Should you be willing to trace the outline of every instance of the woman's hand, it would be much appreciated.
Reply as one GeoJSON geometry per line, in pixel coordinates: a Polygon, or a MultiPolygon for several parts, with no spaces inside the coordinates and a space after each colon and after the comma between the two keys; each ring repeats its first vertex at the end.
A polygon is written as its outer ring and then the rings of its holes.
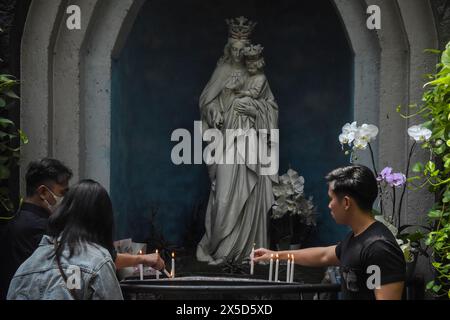
{"type": "Polygon", "coordinates": [[[159,254],[154,253],[152,254],[141,255],[139,256],[141,259],[141,264],[145,265],[146,266],[152,267],[152,268],[157,270],[161,270],[165,268],[165,263],[159,254]]]}
{"type": "Polygon", "coordinates": [[[255,262],[264,261],[269,261],[271,257],[271,255],[275,256],[276,252],[264,248],[260,248],[260,249],[255,250],[254,255],[254,260],[255,262]]]}

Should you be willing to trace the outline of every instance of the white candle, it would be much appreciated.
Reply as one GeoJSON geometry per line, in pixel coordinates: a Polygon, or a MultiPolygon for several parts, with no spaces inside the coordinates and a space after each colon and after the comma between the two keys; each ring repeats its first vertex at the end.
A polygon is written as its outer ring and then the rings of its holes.
{"type": "Polygon", "coordinates": [[[175,254],[176,253],[172,252],[172,259],[171,264],[172,262],[171,268],[172,266],[171,270],[171,274],[172,278],[175,278],[175,254]]]}
{"type": "Polygon", "coordinates": [[[294,268],[295,262],[294,255],[292,255],[291,265],[290,274],[291,272],[290,281],[292,284],[294,281],[294,268]]]}
{"type": "MultiPolygon", "coordinates": [[[[143,264],[139,264],[140,280],[143,280],[143,264]]],[[[139,253],[139,255],[142,255],[142,250],[140,250],[139,253]]]]}
{"type": "MultiPolygon", "coordinates": [[[[159,270],[154,269],[156,270],[156,279],[159,280],[160,278],[160,274],[159,270]]],[[[156,249],[156,253],[158,256],[159,252],[158,249],[156,249]]]]}
{"type": "Polygon", "coordinates": [[[291,275],[290,270],[290,254],[288,254],[287,262],[286,281],[287,283],[290,282],[291,275]]]}
{"type": "Polygon", "coordinates": [[[279,266],[279,256],[280,255],[276,254],[276,258],[275,273],[275,282],[278,282],[278,278],[279,266]]]}
{"type": "Polygon", "coordinates": [[[255,245],[254,243],[251,253],[250,258],[250,275],[254,275],[254,255],[255,249],[254,251],[255,245]]]}
{"type": "Polygon", "coordinates": [[[270,262],[269,273],[269,281],[271,282],[273,278],[273,254],[271,254],[270,262]]]}

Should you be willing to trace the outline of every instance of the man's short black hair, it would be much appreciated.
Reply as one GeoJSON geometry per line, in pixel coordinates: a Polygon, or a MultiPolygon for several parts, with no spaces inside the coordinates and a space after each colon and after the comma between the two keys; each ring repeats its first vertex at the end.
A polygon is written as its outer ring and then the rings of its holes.
{"type": "Polygon", "coordinates": [[[326,178],[332,191],[340,198],[347,196],[353,198],[359,207],[361,209],[365,211],[371,211],[374,203],[378,195],[378,186],[374,173],[368,168],[361,165],[354,165],[345,167],[338,168],[329,173],[326,178]]]}
{"type": "Polygon", "coordinates": [[[25,178],[26,178],[26,193],[27,197],[31,197],[35,194],[36,190],[40,185],[44,185],[49,182],[61,184],[69,180],[73,175],[72,171],[61,162],[59,160],[46,158],[40,160],[31,162],[28,166],[25,178]]]}

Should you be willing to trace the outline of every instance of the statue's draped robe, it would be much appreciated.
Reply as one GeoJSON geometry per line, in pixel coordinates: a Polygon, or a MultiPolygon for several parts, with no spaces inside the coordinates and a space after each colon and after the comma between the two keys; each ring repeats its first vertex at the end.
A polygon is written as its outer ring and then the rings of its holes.
{"type": "MultiPolygon", "coordinates": [[[[213,164],[208,166],[211,182],[211,190],[205,218],[205,233],[197,248],[197,260],[216,264],[229,261],[240,262],[249,258],[254,243],[259,247],[268,247],[268,213],[274,202],[272,187],[272,182],[277,182],[277,175],[269,176],[260,174],[260,164],[213,164]]],[[[256,130],[261,129],[277,129],[278,115],[278,108],[267,81],[262,82],[258,99],[248,98],[237,98],[232,90],[228,89],[231,81],[240,81],[244,84],[248,77],[246,70],[234,67],[227,63],[219,63],[200,97],[200,109],[204,130],[210,128],[212,111],[221,111],[223,118],[222,133],[225,137],[225,129],[236,129],[237,120],[238,116],[234,110],[234,106],[245,103],[251,104],[257,109],[258,113],[252,124],[256,130]]]]}

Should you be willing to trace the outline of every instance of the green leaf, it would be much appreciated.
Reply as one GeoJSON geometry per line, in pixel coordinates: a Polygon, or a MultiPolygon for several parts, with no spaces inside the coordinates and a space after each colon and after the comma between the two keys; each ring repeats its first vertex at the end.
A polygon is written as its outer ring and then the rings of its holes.
{"type": "Polygon", "coordinates": [[[441,54],[442,52],[441,50],[433,49],[425,49],[424,52],[425,53],[437,54],[441,54]]]}
{"type": "Polygon", "coordinates": [[[443,154],[446,150],[447,148],[446,144],[441,144],[439,147],[434,149],[436,154],[439,155],[443,154]]]}
{"type": "Polygon", "coordinates": [[[427,291],[428,290],[431,290],[434,285],[435,285],[434,280],[433,280],[429,282],[428,282],[426,286],[427,291]]]}
{"type": "Polygon", "coordinates": [[[4,118],[0,118],[0,126],[5,127],[12,125],[14,125],[14,121],[13,123],[11,120],[4,118]]]}
{"type": "Polygon", "coordinates": [[[450,48],[447,44],[447,46],[443,53],[442,52],[441,62],[445,67],[449,68],[450,66],[450,48]]]}
{"type": "Polygon", "coordinates": [[[434,285],[432,288],[432,290],[436,293],[437,293],[441,290],[442,286],[443,285],[434,285]]]}
{"type": "Polygon", "coordinates": [[[440,210],[431,210],[430,212],[429,210],[428,216],[429,218],[434,219],[440,219],[442,216],[442,211],[440,210]]]}
{"type": "Polygon", "coordinates": [[[29,142],[29,140],[27,136],[23,131],[19,129],[18,132],[19,133],[20,141],[24,144],[28,144],[29,142]]]}
{"type": "Polygon", "coordinates": [[[6,101],[4,99],[0,97],[0,108],[4,108],[6,105],[6,101]]]}
{"type": "Polygon", "coordinates": [[[4,92],[4,96],[5,95],[11,98],[16,99],[20,99],[20,97],[15,94],[12,90],[7,90],[9,91],[4,92]]]}
{"type": "Polygon", "coordinates": [[[412,182],[416,180],[420,180],[422,178],[419,176],[414,176],[407,178],[407,182],[412,182]]]}
{"type": "Polygon", "coordinates": [[[418,173],[423,172],[423,170],[424,168],[422,163],[418,162],[419,163],[415,163],[412,169],[412,171],[418,173]]]}
{"type": "Polygon", "coordinates": [[[424,85],[424,87],[431,86],[439,85],[441,84],[445,84],[449,85],[450,83],[450,76],[446,76],[446,77],[439,78],[430,82],[429,82],[424,85]]]}
{"type": "Polygon", "coordinates": [[[0,165],[0,180],[8,179],[10,176],[10,170],[8,169],[9,168],[3,165],[0,165]]]}
{"type": "Polygon", "coordinates": [[[425,174],[429,173],[431,174],[435,171],[436,167],[434,162],[430,161],[426,164],[425,170],[425,174]]]}

